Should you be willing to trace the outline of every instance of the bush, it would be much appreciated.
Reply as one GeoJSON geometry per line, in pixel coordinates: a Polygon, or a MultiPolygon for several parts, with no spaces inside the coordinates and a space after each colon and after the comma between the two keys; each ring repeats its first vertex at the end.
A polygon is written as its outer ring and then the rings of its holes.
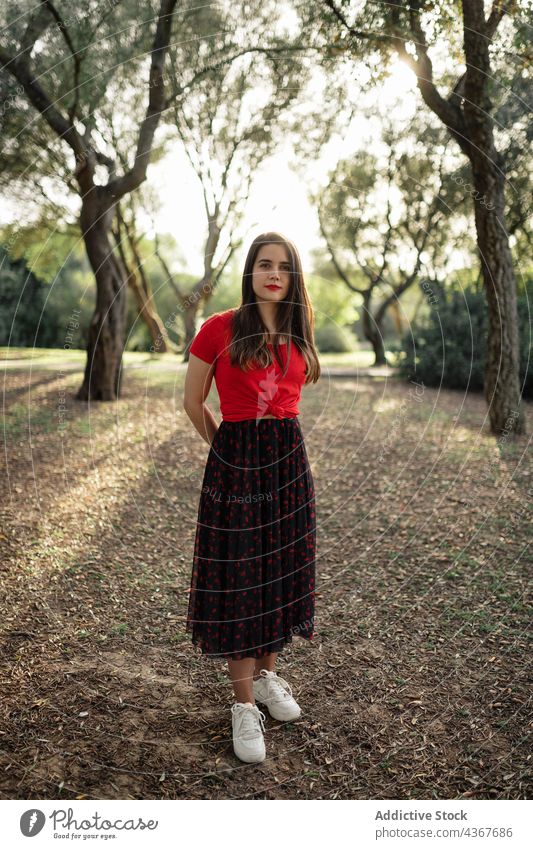
{"type": "Polygon", "coordinates": [[[523,397],[528,398],[533,397],[533,356],[532,343],[531,320],[532,301],[533,291],[533,281],[528,281],[525,294],[520,296],[517,301],[520,345],[520,385],[523,383],[522,392],[523,397]]]}
{"type": "Polygon", "coordinates": [[[6,250],[0,248],[0,346],[59,348],[85,348],[87,343],[87,330],[92,315],[91,296],[94,286],[92,275],[86,276],[77,257],[71,257],[61,268],[51,284],[31,271],[25,257],[13,261],[6,250]],[[66,344],[70,335],[71,343],[66,344]]]}
{"type": "Polygon", "coordinates": [[[16,347],[51,347],[58,337],[60,312],[47,304],[48,286],[30,271],[23,260],[19,260],[11,262],[6,252],[2,250],[0,265],[1,269],[0,282],[0,345],[16,347]]]}
{"type": "MultiPolygon", "coordinates": [[[[429,313],[406,333],[399,344],[393,347],[398,354],[398,368],[401,376],[410,380],[418,380],[429,386],[441,386],[452,389],[467,389],[480,392],[483,388],[488,329],[487,308],[484,292],[469,288],[444,285],[431,281],[431,290],[424,290],[428,296],[429,313]]],[[[528,307],[533,293],[532,280],[518,300],[518,313],[520,344],[520,382],[523,386],[523,397],[530,397],[533,393],[533,365],[531,355],[530,322],[528,307]]]]}
{"type": "Polygon", "coordinates": [[[345,329],[335,324],[325,324],[319,327],[316,327],[314,333],[315,343],[319,351],[323,353],[344,353],[352,351],[355,347],[354,343],[355,341],[351,333],[345,329]]]}
{"type": "Polygon", "coordinates": [[[149,352],[150,348],[153,344],[152,338],[149,330],[143,319],[138,318],[132,330],[127,335],[125,347],[125,351],[149,352]]]}

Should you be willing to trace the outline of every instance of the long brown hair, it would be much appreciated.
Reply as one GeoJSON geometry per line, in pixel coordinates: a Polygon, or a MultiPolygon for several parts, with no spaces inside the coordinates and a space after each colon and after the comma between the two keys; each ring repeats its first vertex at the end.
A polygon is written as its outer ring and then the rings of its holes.
{"type": "Polygon", "coordinates": [[[278,303],[276,333],[273,338],[273,351],[280,366],[282,366],[277,345],[279,336],[287,336],[287,367],[289,362],[291,347],[294,343],[301,352],[306,364],[306,374],[305,383],[317,382],[321,373],[318,356],[313,339],[314,321],[314,312],[305,285],[300,256],[294,243],[277,232],[268,232],[255,237],[249,249],[245,263],[242,280],[242,296],[241,303],[232,317],[232,337],[228,350],[232,365],[239,365],[243,370],[253,366],[263,368],[272,364],[272,355],[267,345],[266,338],[268,330],[264,324],[257,306],[256,297],[252,283],[253,267],[260,248],[265,245],[280,244],[285,247],[290,261],[290,283],[287,298],[278,303]]]}

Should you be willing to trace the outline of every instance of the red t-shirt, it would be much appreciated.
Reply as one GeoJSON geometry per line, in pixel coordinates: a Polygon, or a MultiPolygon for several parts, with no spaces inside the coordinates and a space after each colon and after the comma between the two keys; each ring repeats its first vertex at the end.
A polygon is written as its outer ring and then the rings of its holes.
{"type": "MultiPolygon", "coordinates": [[[[290,362],[286,375],[282,377],[282,370],[274,357],[272,365],[266,368],[251,368],[247,371],[231,364],[228,349],[231,339],[231,318],[236,310],[231,309],[211,316],[203,324],[193,340],[189,349],[191,353],[210,364],[216,361],[214,377],[220,401],[220,409],[223,420],[238,421],[272,415],[278,418],[293,418],[299,415],[298,405],[305,380],[305,361],[300,351],[292,340],[290,362]]],[[[288,346],[284,342],[279,348],[281,361],[285,367],[288,346]]]]}

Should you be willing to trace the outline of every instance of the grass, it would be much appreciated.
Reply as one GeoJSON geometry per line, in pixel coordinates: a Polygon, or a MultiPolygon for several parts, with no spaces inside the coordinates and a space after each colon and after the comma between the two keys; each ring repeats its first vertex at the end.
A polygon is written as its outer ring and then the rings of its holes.
{"type": "Polygon", "coordinates": [[[44,433],[51,433],[57,430],[58,424],[57,414],[55,410],[50,407],[41,407],[34,405],[28,409],[28,404],[21,402],[15,402],[9,407],[5,413],[4,424],[5,434],[8,439],[16,439],[29,428],[44,433]]]}
{"type": "MultiPolygon", "coordinates": [[[[69,349],[8,347],[0,346],[0,359],[3,367],[10,369],[10,360],[23,360],[28,361],[28,366],[35,367],[42,365],[51,367],[51,361],[57,361],[67,366],[84,364],[87,356],[86,351],[81,349],[69,349]]],[[[320,363],[325,367],[367,368],[374,364],[374,354],[368,346],[362,344],[357,350],[343,353],[320,353],[320,363]]],[[[170,367],[175,366],[185,367],[181,354],[168,353],[164,354],[153,354],[149,352],[126,351],[123,356],[123,363],[125,367],[131,366],[144,367],[151,372],[155,372],[154,366],[161,365],[170,367]]]]}

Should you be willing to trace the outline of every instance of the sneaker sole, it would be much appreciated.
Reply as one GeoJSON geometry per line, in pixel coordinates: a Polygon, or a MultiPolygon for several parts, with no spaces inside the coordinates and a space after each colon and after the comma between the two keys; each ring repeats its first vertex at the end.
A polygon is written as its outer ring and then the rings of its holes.
{"type": "Polygon", "coordinates": [[[279,721],[292,721],[297,719],[301,717],[302,713],[301,708],[298,714],[290,717],[283,717],[283,718],[276,716],[271,712],[270,708],[267,703],[262,701],[255,696],[255,702],[264,705],[267,709],[271,717],[279,721]]]}

